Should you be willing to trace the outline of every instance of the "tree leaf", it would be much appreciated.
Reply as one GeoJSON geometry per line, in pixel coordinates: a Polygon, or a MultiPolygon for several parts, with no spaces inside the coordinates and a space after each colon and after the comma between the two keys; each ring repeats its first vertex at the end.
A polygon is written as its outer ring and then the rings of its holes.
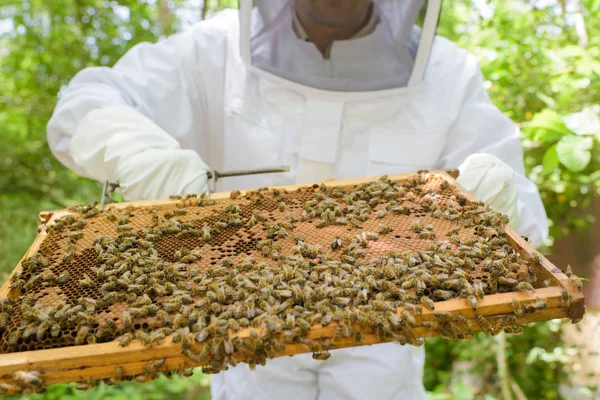
{"type": "Polygon", "coordinates": [[[540,92],[541,93],[536,93],[536,96],[549,107],[553,109],[555,109],[557,108],[557,104],[555,100],[555,99],[540,92]]]}
{"type": "Polygon", "coordinates": [[[568,169],[574,172],[582,171],[588,165],[591,160],[591,153],[590,151],[593,145],[593,139],[589,137],[585,137],[574,135],[569,135],[562,138],[557,145],[556,150],[559,161],[568,169]]]}
{"type": "Polygon", "coordinates": [[[458,382],[453,386],[452,395],[453,393],[453,398],[457,400],[472,400],[474,396],[473,395],[473,389],[468,385],[462,382],[458,382]]]}
{"type": "Polygon", "coordinates": [[[536,135],[536,140],[544,142],[556,137],[555,133],[564,134],[570,134],[572,133],[563,121],[563,120],[559,114],[552,110],[545,109],[539,113],[535,114],[531,121],[526,126],[527,129],[531,129],[535,128],[547,130],[547,135],[546,137],[542,131],[536,135]]]}
{"type": "Polygon", "coordinates": [[[593,107],[585,107],[582,111],[564,116],[563,121],[573,133],[580,135],[600,135],[600,117],[593,107]]]}
{"type": "Polygon", "coordinates": [[[542,162],[542,168],[543,174],[548,174],[554,170],[555,168],[559,166],[559,160],[557,152],[557,145],[552,145],[545,153],[542,162]]]}
{"type": "Polygon", "coordinates": [[[565,135],[564,133],[544,128],[537,128],[533,135],[533,141],[535,142],[548,143],[557,142],[565,135]]]}

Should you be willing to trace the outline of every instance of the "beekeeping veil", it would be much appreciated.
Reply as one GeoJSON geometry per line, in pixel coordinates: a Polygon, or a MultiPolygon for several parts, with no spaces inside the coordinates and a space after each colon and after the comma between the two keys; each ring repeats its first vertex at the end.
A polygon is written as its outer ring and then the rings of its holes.
{"type": "Polygon", "coordinates": [[[305,88],[338,92],[359,92],[401,88],[418,84],[421,80],[431,48],[441,8],[441,0],[430,0],[425,7],[426,11],[422,27],[415,25],[418,15],[424,7],[425,0],[374,0],[374,11],[379,19],[375,30],[364,38],[337,42],[332,46],[331,61],[333,71],[327,75],[323,73],[323,60],[315,46],[297,37],[292,28],[293,14],[293,0],[240,0],[241,55],[244,61],[253,71],[298,89],[305,88]]]}

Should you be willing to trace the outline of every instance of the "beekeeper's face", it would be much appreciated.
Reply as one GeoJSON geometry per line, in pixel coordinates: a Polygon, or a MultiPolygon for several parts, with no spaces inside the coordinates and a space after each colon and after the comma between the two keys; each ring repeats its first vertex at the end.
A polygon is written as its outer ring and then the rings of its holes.
{"type": "Polygon", "coordinates": [[[359,24],[366,19],[368,10],[372,0],[295,0],[297,9],[301,9],[305,11],[306,15],[318,23],[324,25],[332,27],[338,27],[346,25],[354,25],[359,24]]]}

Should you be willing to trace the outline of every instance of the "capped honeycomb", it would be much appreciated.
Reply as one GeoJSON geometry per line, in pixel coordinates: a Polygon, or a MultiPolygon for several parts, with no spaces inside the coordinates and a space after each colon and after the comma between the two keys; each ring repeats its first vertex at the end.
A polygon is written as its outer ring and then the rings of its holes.
{"type": "MultiPolygon", "coordinates": [[[[470,202],[441,176],[422,172],[405,181],[395,182],[385,177],[366,184],[343,186],[312,185],[291,191],[265,188],[241,194],[235,191],[227,201],[213,202],[200,195],[173,199],[174,207],[109,207],[101,213],[95,205],[78,206],[46,228],[49,232],[36,253],[22,262],[22,271],[10,277],[15,300],[3,299],[0,308],[0,353],[10,353],[118,340],[124,345],[137,338],[149,346],[171,335],[176,341],[207,343],[205,354],[191,354],[184,345],[184,356],[207,361],[216,372],[236,363],[232,353],[247,352],[250,365],[261,364],[287,343],[305,343],[317,359],[326,359],[336,342],[312,343],[304,337],[312,325],[338,323],[340,336],[354,336],[360,344],[360,328],[375,331],[382,341],[394,340],[402,344],[422,344],[412,333],[414,315],[440,301],[465,297],[476,311],[477,301],[486,295],[549,286],[552,275],[536,270],[512,248],[502,228],[507,219],[480,203],[470,202]],[[246,327],[262,329],[261,337],[254,331],[251,345],[237,340],[235,332],[246,327]],[[389,314],[400,307],[405,309],[399,320],[389,314]]],[[[459,329],[441,313],[439,330],[444,337],[469,338],[469,329],[459,329]]],[[[519,330],[506,323],[506,331],[519,330]]]]}

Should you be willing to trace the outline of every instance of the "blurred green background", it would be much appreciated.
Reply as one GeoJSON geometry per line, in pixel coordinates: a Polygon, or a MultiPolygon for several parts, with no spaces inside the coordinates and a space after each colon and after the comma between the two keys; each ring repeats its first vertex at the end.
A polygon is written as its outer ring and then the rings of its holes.
{"type": "MultiPolygon", "coordinates": [[[[464,0],[445,1],[439,32],[475,54],[480,61],[489,95],[498,107],[522,127],[528,173],[540,189],[551,224],[551,237],[546,246],[551,252],[554,239],[577,232],[583,235],[595,219],[588,211],[590,200],[600,192],[600,0],[464,0]]],[[[99,65],[110,66],[133,45],[142,41],[155,41],[212,15],[220,9],[235,6],[237,1],[215,0],[120,0],[1,0],[0,5],[0,264],[0,276],[3,282],[36,236],[37,215],[40,210],[63,208],[73,203],[88,203],[99,199],[100,184],[78,177],[59,164],[50,153],[45,137],[45,127],[61,90],[75,73],[86,66],[99,65]]],[[[425,382],[430,399],[502,399],[496,361],[497,339],[481,335],[472,340],[457,343],[428,338],[425,382]],[[468,378],[456,377],[457,365],[467,365],[468,378]]],[[[507,358],[512,376],[528,399],[558,399],[561,385],[574,385],[564,368],[569,358],[576,350],[562,347],[560,338],[562,323],[552,322],[528,327],[523,335],[507,338],[507,358]]],[[[123,383],[113,387],[102,385],[88,392],[77,392],[72,386],[56,385],[43,395],[30,396],[36,399],[207,399],[208,377],[197,371],[192,378],[161,379],[147,384],[123,383]]],[[[576,398],[591,398],[594,388],[577,387],[576,398]]]]}

